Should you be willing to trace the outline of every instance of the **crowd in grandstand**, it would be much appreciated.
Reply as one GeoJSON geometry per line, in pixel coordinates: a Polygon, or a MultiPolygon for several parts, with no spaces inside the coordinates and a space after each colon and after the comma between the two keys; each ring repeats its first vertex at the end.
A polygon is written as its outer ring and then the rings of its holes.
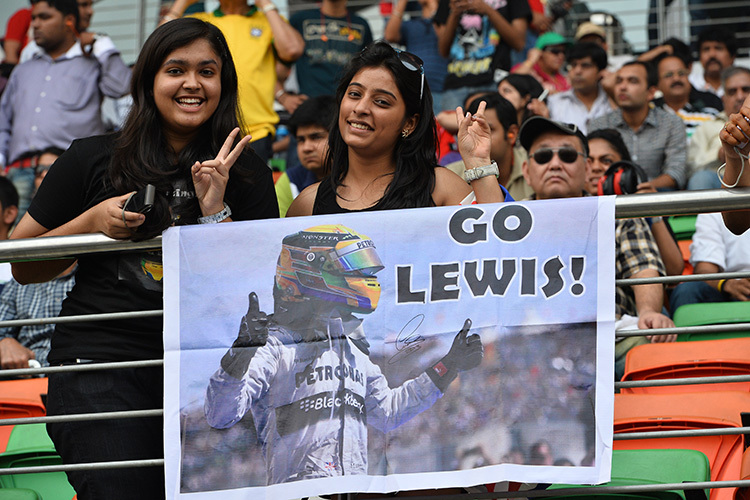
{"type": "MultiPolygon", "coordinates": [[[[586,20],[569,30],[560,22],[573,2],[547,3],[536,0],[423,0],[407,14],[408,0],[397,0],[384,23],[384,41],[374,41],[371,26],[342,0],[324,0],[315,9],[291,11],[288,20],[271,0],[220,0],[218,9],[207,13],[198,0],[177,0],[164,8],[160,21],[131,70],[110,38],[90,30],[94,9],[92,0],[33,0],[7,21],[0,89],[0,239],[90,233],[135,240],[153,237],[171,225],[447,205],[749,186],[750,69],[735,64],[739,45],[732,30],[708,24],[693,42],[671,38],[623,64],[613,64],[605,28],[586,20]],[[157,187],[148,209],[128,204],[147,183],[157,187]],[[105,118],[101,107],[106,97],[129,109],[119,118],[105,118]],[[272,178],[275,155],[287,159],[272,178]],[[695,52],[702,71],[693,71],[695,52]]],[[[139,253],[130,256],[13,264],[14,281],[7,265],[0,266],[0,320],[63,315],[159,308],[161,303],[161,254],[139,253]]],[[[20,368],[39,363],[68,364],[161,358],[161,320],[125,321],[0,329],[0,369],[20,368]]],[[[661,217],[617,221],[617,279],[682,274],[684,263],[673,233],[661,217]]],[[[96,390],[140,391],[138,384],[148,384],[151,400],[139,397],[99,407],[86,400],[95,383],[66,373],[50,376],[50,408],[58,413],[141,408],[161,403],[161,374],[156,368],[143,379],[117,376],[96,390]],[[72,409],[67,397],[80,399],[72,409]]],[[[551,415],[528,415],[515,398],[553,398],[549,395],[514,390],[527,374],[513,371],[515,359],[506,360],[509,394],[484,394],[479,402],[443,401],[446,411],[486,410],[486,419],[501,419],[491,401],[505,401],[514,412],[507,422],[572,418],[568,378],[550,379],[564,396],[544,409],[551,415]]],[[[657,329],[672,326],[669,292],[654,284],[617,288],[617,329],[657,329]]],[[[699,217],[694,266],[701,272],[748,270],[742,239],[726,230],[718,216],[699,217]]],[[[147,481],[132,469],[70,473],[79,498],[152,498],[154,485],[164,483],[158,473],[147,481]]],[[[64,461],[158,458],[158,421],[155,434],[129,432],[130,447],[97,454],[95,450],[71,451],[71,441],[89,441],[91,424],[50,427],[64,461]]],[[[677,305],[699,302],[749,300],[750,279],[725,279],[677,287],[673,297],[677,305]]],[[[441,434],[440,412],[431,412],[417,433],[406,427],[392,437],[405,442],[441,434]]],[[[674,336],[627,337],[617,343],[618,377],[627,351],[639,343],[674,341],[674,336]]],[[[445,455],[445,461],[486,461],[485,451],[455,448],[445,455]]],[[[750,226],[746,212],[725,213],[726,226],[738,235],[750,226]]],[[[564,459],[538,444],[522,461],[564,459]]],[[[98,431],[116,441],[116,422],[96,424],[98,431]]],[[[577,369],[589,373],[588,362],[577,362],[577,369]]],[[[227,471],[210,470],[219,479],[227,471]]]]}

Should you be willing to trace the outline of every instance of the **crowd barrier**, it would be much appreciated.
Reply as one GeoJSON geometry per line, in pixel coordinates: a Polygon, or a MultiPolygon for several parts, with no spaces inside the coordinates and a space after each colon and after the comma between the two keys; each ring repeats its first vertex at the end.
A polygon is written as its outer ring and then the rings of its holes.
{"type": "MultiPolygon", "coordinates": [[[[726,210],[750,209],[750,188],[743,189],[660,193],[616,197],[616,218],[693,214],[726,210]]],[[[0,242],[0,262],[70,257],[87,253],[159,249],[162,238],[139,242],[113,240],[103,235],[75,235],[0,242]]],[[[689,492],[707,489],[750,487],[750,480],[731,480],[568,488],[551,490],[499,493],[475,493],[440,496],[444,499],[537,498],[566,495],[620,494],[624,495],[673,490],[689,492]]],[[[14,370],[0,370],[0,380],[20,376],[67,372],[162,366],[163,360],[153,360],[22,369],[14,370]]],[[[164,460],[147,460],[117,461],[68,465],[49,465],[7,469],[0,468],[0,476],[12,474],[53,472],[92,469],[107,469],[163,466],[164,460]]],[[[615,433],[614,441],[659,438],[676,438],[750,434],[750,426],[738,426],[702,429],[615,433]]],[[[163,416],[163,409],[155,409],[106,413],[0,419],[0,427],[9,425],[116,418],[138,418],[163,416]]],[[[628,381],[615,383],[616,390],[636,388],[740,382],[750,382],[750,375],[734,375],[628,381]]],[[[0,327],[56,323],[87,320],[116,319],[134,317],[161,316],[162,310],[153,310],[56,318],[37,318],[26,320],[0,321],[0,327]]],[[[659,334],[688,333],[717,334],[731,332],[750,331],[750,322],[725,325],[715,325],[660,329],[659,334]]],[[[615,280],[617,286],[656,283],[668,284],[689,281],[716,279],[715,274],[615,280]]],[[[655,334],[657,330],[622,332],[619,336],[639,336],[655,334]]],[[[721,274],[721,278],[736,277],[750,277],[750,272],[721,274]]],[[[416,499],[436,498],[435,496],[409,497],[416,499]]]]}

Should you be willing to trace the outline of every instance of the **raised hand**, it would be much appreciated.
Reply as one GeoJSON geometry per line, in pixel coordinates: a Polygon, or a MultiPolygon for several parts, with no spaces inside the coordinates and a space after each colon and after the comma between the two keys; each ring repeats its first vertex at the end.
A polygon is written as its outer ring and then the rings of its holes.
{"type": "Polygon", "coordinates": [[[450,349],[448,353],[438,362],[425,371],[443,393],[454,379],[455,379],[459,372],[473,369],[480,365],[483,358],[483,347],[480,336],[477,334],[468,335],[472,322],[467,317],[462,328],[455,337],[450,349]]]}
{"type": "Polygon", "coordinates": [[[256,292],[251,292],[248,297],[248,312],[242,317],[237,338],[221,360],[221,365],[225,372],[238,380],[242,378],[248,367],[251,360],[258,348],[266,344],[268,336],[268,316],[260,310],[258,298],[256,292]]]}
{"type": "Polygon", "coordinates": [[[461,107],[456,108],[456,119],[458,124],[457,145],[465,165],[466,169],[487,165],[490,163],[491,135],[490,127],[484,117],[484,113],[486,106],[486,102],[482,101],[479,105],[477,112],[473,115],[469,113],[464,114],[461,107]]]}
{"type": "Polygon", "coordinates": [[[214,159],[196,163],[192,166],[191,171],[197,199],[200,204],[201,210],[204,216],[215,214],[223,209],[225,191],[228,180],[230,170],[250,140],[250,135],[244,136],[234,148],[231,147],[240,131],[239,127],[235,128],[228,136],[220,151],[214,159]]]}

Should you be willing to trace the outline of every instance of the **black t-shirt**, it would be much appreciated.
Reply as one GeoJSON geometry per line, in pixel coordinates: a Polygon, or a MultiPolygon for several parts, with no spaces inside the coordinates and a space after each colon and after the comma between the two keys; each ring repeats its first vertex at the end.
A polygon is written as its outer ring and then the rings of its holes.
{"type": "MultiPolygon", "coordinates": [[[[161,251],[87,254],[79,257],[75,286],[63,303],[61,316],[159,309],[163,308],[161,251]]],[[[107,180],[107,169],[112,155],[115,134],[78,140],[54,163],[27,211],[35,221],[48,229],[59,227],[97,204],[118,194],[107,180]]],[[[162,317],[58,324],[53,337],[49,360],[52,364],[77,358],[111,361],[163,358],[162,317]]],[[[231,207],[233,220],[248,220],[278,217],[278,208],[270,169],[254,154],[243,154],[238,160],[251,174],[247,181],[230,174],[224,201],[231,207]]],[[[192,183],[178,180],[173,187],[173,201],[195,196],[192,183]]]]}
{"type": "MultiPolygon", "coordinates": [[[[485,85],[498,82],[509,72],[511,65],[511,48],[500,36],[487,17],[471,13],[462,13],[450,51],[444,90],[485,85]]],[[[483,0],[494,8],[510,23],[516,19],[531,19],[531,11],[527,0],[483,0]]],[[[450,0],[440,0],[434,21],[438,25],[446,24],[450,11],[450,0]]]]}

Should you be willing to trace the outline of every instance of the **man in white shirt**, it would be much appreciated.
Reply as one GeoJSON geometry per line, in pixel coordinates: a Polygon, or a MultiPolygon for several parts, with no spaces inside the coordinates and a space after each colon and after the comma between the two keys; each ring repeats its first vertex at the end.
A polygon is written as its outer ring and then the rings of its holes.
{"type": "Polygon", "coordinates": [[[607,55],[604,49],[598,44],[591,42],[582,42],[574,45],[569,49],[567,69],[572,89],[550,96],[548,104],[551,120],[573,123],[586,134],[588,130],[588,124],[592,119],[612,111],[608,96],[600,84],[603,73],[607,67],[607,55]]]}
{"type": "Polygon", "coordinates": [[[721,76],[723,69],[733,65],[737,54],[737,39],[732,31],[720,26],[709,26],[700,33],[698,40],[699,59],[703,69],[703,74],[691,74],[690,83],[699,90],[711,92],[722,98],[721,76]]]}
{"type": "MultiPolygon", "coordinates": [[[[690,249],[691,253],[690,260],[694,267],[694,274],[733,272],[746,271],[750,270],[750,231],[738,236],[729,231],[725,226],[720,213],[705,213],[699,215],[696,222],[696,229],[690,249]]],[[[673,314],[679,307],[687,304],[738,301],[750,301],[750,279],[746,278],[730,279],[711,280],[704,282],[688,282],[677,285],[669,299],[673,314]]]]}

